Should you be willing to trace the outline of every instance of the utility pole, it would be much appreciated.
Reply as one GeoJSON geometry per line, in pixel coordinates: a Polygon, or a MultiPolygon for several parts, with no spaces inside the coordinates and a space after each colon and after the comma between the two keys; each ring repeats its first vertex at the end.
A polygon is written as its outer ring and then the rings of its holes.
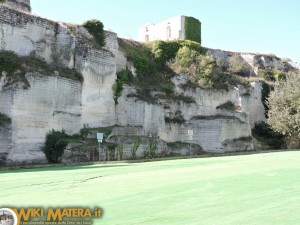
{"type": "Polygon", "coordinates": [[[98,161],[99,160],[100,162],[100,146],[101,148],[100,144],[102,143],[103,137],[103,133],[97,133],[97,138],[99,145],[98,151],[99,157],[98,161]]]}

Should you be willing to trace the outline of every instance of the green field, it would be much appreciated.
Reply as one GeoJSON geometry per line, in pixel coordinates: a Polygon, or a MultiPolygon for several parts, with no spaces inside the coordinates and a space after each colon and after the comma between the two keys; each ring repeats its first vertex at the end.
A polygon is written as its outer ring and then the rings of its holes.
{"type": "Polygon", "coordinates": [[[99,206],[103,208],[104,214],[102,219],[96,220],[94,224],[119,224],[123,225],[156,224],[170,224],[187,225],[191,224],[204,225],[294,225],[300,224],[300,152],[285,152],[210,158],[200,158],[164,161],[141,163],[102,164],[85,166],[55,167],[48,168],[0,172],[0,206],[14,206],[18,207],[39,206],[46,207],[73,206],[90,207],[99,206]]]}

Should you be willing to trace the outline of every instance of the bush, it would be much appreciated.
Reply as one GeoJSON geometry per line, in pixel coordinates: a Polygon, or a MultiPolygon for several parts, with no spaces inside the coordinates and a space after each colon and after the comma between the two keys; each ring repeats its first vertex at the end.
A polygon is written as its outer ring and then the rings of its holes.
{"type": "Polygon", "coordinates": [[[174,84],[172,83],[168,83],[165,88],[165,91],[167,95],[172,95],[174,92],[174,84]]]}
{"type": "Polygon", "coordinates": [[[269,69],[265,70],[259,70],[258,73],[258,77],[262,78],[267,81],[282,81],[286,80],[286,73],[283,72],[278,70],[272,70],[269,69]]]}
{"type": "Polygon", "coordinates": [[[181,101],[185,103],[190,104],[196,103],[196,101],[194,97],[192,96],[188,96],[181,94],[179,95],[177,95],[173,96],[173,99],[179,101],[181,101]]]}
{"type": "Polygon", "coordinates": [[[186,122],[186,121],[183,116],[181,111],[177,111],[173,117],[165,117],[165,122],[168,123],[173,123],[182,124],[186,122]]]}
{"type": "Polygon", "coordinates": [[[117,149],[117,151],[118,155],[120,161],[121,159],[122,161],[124,152],[123,149],[123,144],[118,144],[117,149]]]}
{"type": "Polygon", "coordinates": [[[152,76],[157,72],[156,70],[156,66],[151,52],[149,48],[142,44],[127,40],[120,40],[119,42],[120,46],[124,52],[128,60],[132,62],[136,70],[136,75],[137,73],[138,78],[143,78],[148,76],[152,76]]]}
{"type": "Polygon", "coordinates": [[[18,56],[13,52],[0,50],[0,78],[2,74],[2,71],[6,71],[8,73],[10,80],[9,78],[10,84],[19,80],[24,80],[24,73],[31,72],[38,72],[44,75],[54,75],[55,71],[58,71],[60,77],[64,77],[66,78],[83,82],[83,78],[82,74],[77,71],[73,69],[58,67],[54,65],[49,65],[45,60],[34,55],[26,56],[18,56]],[[20,72],[16,73],[17,70],[20,70],[20,72]]]}
{"type": "Polygon", "coordinates": [[[272,129],[270,125],[263,121],[261,121],[256,123],[255,122],[255,126],[252,130],[252,135],[257,139],[260,141],[264,142],[271,146],[272,148],[277,149],[283,147],[284,143],[284,137],[283,135],[276,132],[272,129]]]}
{"type": "Polygon", "coordinates": [[[252,68],[251,67],[240,55],[236,54],[235,54],[229,58],[229,72],[235,74],[240,75],[244,77],[248,77],[250,76],[250,72],[252,68]]]}
{"type": "Polygon", "coordinates": [[[84,23],[83,22],[83,27],[85,27],[88,31],[95,39],[97,44],[102,47],[105,45],[105,36],[103,28],[104,27],[102,23],[98,20],[94,19],[90,20],[89,20],[84,23]]]}
{"type": "Polygon", "coordinates": [[[7,115],[0,113],[0,126],[3,126],[4,124],[11,123],[11,117],[10,119],[7,115]]]}
{"type": "Polygon", "coordinates": [[[83,77],[81,73],[74,69],[66,68],[58,68],[59,76],[62,77],[74,80],[80,81],[82,84],[83,80],[83,77]]]}
{"type": "Polygon", "coordinates": [[[118,99],[122,94],[124,87],[123,89],[123,84],[122,80],[118,80],[118,78],[112,87],[114,94],[114,98],[113,96],[115,104],[116,105],[118,105],[118,99]]]}
{"type": "Polygon", "coordinates": [[[18,55],[11,51],[7,51],[1,50],[0,53],[0,78],[1,76],[3,71],[7,72],[8,73],[12,73],[19,69],[20,69],[20,61],[18,55]]]}
{"type": "Polygon", "coordinates": [[[115,83],[112,88],[114,93],[114,97],[115,105],[119,104],[118,103],[118,99],[122,94],[124,88],[123,87],[124,83],[131,83],[133,80],[133,75],[130,71],[126,70],[123,70],[117,73],[117,79],[115,83]]]}
{"type": "Polygon", "coordinates": [[[117,144],[108,142],[105,142],[106,147],[107,146],[109,153],[110,160],[115,160],[115,150],[117,146],[117,144]]]}
{"type": "Polygon", "coordinates": [[[262,81],[261,99],[263,106],[264,104],[265,112],[265,116],[268,117],[269,106],[267,100],[270,94],[270,93],[273,89],[273,87],[264,81],[262,81]]]}
{"type": "Polygon", "coordinates": [[[84,124],[83,126],[85,126],[80,130],[80,134],[83,139],[86,139],[89,133],[90,129],[88,124],[84,124]]]}
{"type": "Polygon", "coordinates": [[[60,159],[63,154],[65,149],[68,144],[68,142],[66,139],[70,137],[63,131],[65,130],[59,131],[52,130],[46,134],[46,139],[44,148],[44,152],[49,163],[59,163],[60,161],[60,159]]]}
{"type": "Polygon", "coordinates": [[[141,140],[142,139],[139,138],[135,139],[135,140],[132,147],[131,151],[132,159],[136,159],[136,154],[139,147],[141,143],[141,140]]]}
{"type": "Polygon", "coordinates": [[[238,107],[231,101],[226,101],[225,103],[221,105],[216,107],[218,109],[225,109],[231,111],[235,111],[239,109],[239,107],[238,107]]]}
{"type": "Polygon", "coordinates": [[[185,47],[198,53],[199,54],[205,54],[206,50],[198,43],[193,41],[187,40],[177,40],[173,41],[154,41],[151,45],[150,47],[153,54],[157,62],[163,67],[166,63],[168,61],[175,58],[177,53],[178,52],[180,48],[185,47]]]}
{"type": "Polygon", "coordinates": [[[270,70],[259,70],[257,74],[258,76],[258,77],[262,78],[267,81],[275,81],[275,78],[273,74],[270,70]]]}
{"type": "Polygon", "coordinates": [[[122,81],[124,83],[130,83],[132,82],[134,77],[132,73],[130,72],[132,71],[127,70],[123,70],[117,73],[117,79],[122,81]]]}
{"type": "Polygon", "coordinates": [[[149,147],[149,156],[152,158],[154,158],[156,154],[157,146],[157,144],[156,139],[155,141],[154,139],[150,141],[149,145],[148,149],[149,147]]]}

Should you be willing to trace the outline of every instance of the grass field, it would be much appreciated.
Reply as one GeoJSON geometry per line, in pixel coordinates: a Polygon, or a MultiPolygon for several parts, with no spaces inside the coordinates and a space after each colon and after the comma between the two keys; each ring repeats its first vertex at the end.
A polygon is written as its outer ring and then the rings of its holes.
{"type": "Polygon", "coordinates": [[[133,225],[146,224],[211,225],[300,225],[300,152],[289,152],[271,153],[251,155],[196,159],[188,159],[141,163],[102,164],[86,166],[58,167],[0,172],[0,206],[14,206],[18,207],[39,206],[46,207],[73,206],[90,207],[99,206],[103,208],[104,214],[102,219],[96,220],[94,224],[112,224],[133,225]]]}

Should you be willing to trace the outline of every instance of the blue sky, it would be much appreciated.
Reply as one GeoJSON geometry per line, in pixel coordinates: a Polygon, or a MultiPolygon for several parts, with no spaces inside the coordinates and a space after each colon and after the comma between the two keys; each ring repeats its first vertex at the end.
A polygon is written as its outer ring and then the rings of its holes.
{"type": "Polygon", "coordinates": [[[181,15],[192,16],[199,19],[202,23],[202,45],[206,47],[235,51],[269,53],[273,53],[280,57],[293,59],[292,60],[300,63],[300,0],[190,0],[84,0],[31,0],[31,4],[33,13],[54,20],[76,23],[81,23],[89,19],[96,18],[103,22],[105,29],[109,29],[117,33],[121,37],[137,38],[137,29],[143,24],[151,22],[156,23],[169,18],[181,15]]]}

